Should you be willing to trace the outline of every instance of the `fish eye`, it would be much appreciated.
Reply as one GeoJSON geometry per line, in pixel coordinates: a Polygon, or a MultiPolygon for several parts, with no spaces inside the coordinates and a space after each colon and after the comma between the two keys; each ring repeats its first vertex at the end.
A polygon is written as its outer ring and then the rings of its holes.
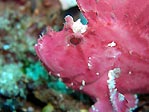
{"type": "Polygon", "coordinates": [[[70,43],[71,44],[76,46],[76,45],[80,44],[82,39],[74,36],[71,36],[69,41],[70,43]]]}

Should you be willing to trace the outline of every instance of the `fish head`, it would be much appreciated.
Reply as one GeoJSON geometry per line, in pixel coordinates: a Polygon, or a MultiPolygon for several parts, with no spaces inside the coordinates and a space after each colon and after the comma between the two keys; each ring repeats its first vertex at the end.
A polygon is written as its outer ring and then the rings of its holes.
{"type": "MultiPolygon", "coordinates": [[[[65,19],[66,22],[62,31],[58,32],[53,31],[49,28],[46,34],[44,35],[39,39],[38,38],[38,42],[35,46],[35,49],[37,54],[41,61],[46,67],[49,72],[56,76],[60,77],[68,86],[72,86],[72,84],[75,88],[79,88],[84,82],[87,83],[91,83],[95,81],[99,78],[98,67],[92,67],[91,56],[91,55],[96,54],[95,47],[97,51],[97,46],[94,44],[96,40],[96,39],[85,38],[87,34],[88,36],[88,32],[86,32],[87,28],[87,25],[83,25],[79,20],[75,22],[73,20],[71,16],[67,16],[65,19]]],[[[96,64],[96,59],[94,61],[96,64]]]]}

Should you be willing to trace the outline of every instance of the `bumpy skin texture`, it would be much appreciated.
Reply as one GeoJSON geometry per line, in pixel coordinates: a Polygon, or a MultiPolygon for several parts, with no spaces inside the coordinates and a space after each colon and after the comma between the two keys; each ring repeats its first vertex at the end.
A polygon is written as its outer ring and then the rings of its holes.
{"type": "Polygon", "coordinates": [[[74,27],[74,23],[72,17],[68,16],[65,18],[66,22],[62,31],[56,32],[50,29],[48,31],[38,42],[35,47],[36,52],[40,59],[44,64],[47,67],[48,71],[57,76],[61,77],[66,84],[70,87],[79,90],[81,90],[95,99],[96,103],[91,107],[90,112],[126,112],[135,107],[137,102],[137,100],[134,94],[139,93],[149,93],[149,26],[149,0],[82,0],[78,0],[78,5],[80,9],[88,20],[88,24],[85,31],[82,32],[83,27],[76,31],[74,27]]]}

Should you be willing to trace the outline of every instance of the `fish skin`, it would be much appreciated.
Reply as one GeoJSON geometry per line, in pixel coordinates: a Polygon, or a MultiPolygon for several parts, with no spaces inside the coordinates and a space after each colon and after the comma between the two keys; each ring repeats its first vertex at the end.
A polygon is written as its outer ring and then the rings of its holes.
{"type": "Polygon", "coordinates": [[[49,29],[47,33],[40,38],[35,46],[36,53],[47,69],[50,72],[54,75],[62,78],[65,83],[70,87],[76,90],[80,90],[89,95],[93,98],[96,99],[96,103],[90,108],[90,112],[127,112],[136,107],[137,103],[137,98],[133,94],[138,94],[149,93],[149,28],[149,7],[149,0],[138,0],[137,2],[134,0],[77,0],[78,5],[81,10],[88,21],[86,31],[82,33],[80,28],[78,32],[74,32],[73,26],[75,23],[72,17],[70,16],[65,17],[65,22],[63,30],[59,32],[56,32],[50,29],[49,29]]]}

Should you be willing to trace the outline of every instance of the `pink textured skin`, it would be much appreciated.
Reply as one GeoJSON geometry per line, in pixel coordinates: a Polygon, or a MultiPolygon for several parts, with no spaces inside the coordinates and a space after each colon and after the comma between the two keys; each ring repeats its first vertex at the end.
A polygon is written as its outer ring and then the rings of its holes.
{"type": "Polygon", "coordinates": [[[96,103],[90,110],[90,112],[127,112],[136,105],[136,99],[132,94],[141,93],[149,93],[149,27],[149,0],[84,0],[77,0],[80,9],[88,20],[88,27],[85,33],[74,33],[72,29],[73,19],[69,16],[65,17],[66,22],[62,31],[58,32],[53,31],[50,29],[42,38],[38,40],[38,44],[36,44],[35,49],[41,61],[44,63],[50,73],[51,71],[55,76],[60,76],[67,85],[72,88],[79,90],[81,90],[95,99],[96,103]],[[107,82],[109,79],[108,74],[110,70],[114,70],[116,68],[120,68],[120,72],[118,77],[114,79],[116,84],[113,90],[116,90],[116,93],[110,92],[109,85],[107,82]],[[123,95],[124,99],[120,100],[119,94],[123,95]],[[113,42],[116,44],[112,46],[108,44],[113,42]]]}

